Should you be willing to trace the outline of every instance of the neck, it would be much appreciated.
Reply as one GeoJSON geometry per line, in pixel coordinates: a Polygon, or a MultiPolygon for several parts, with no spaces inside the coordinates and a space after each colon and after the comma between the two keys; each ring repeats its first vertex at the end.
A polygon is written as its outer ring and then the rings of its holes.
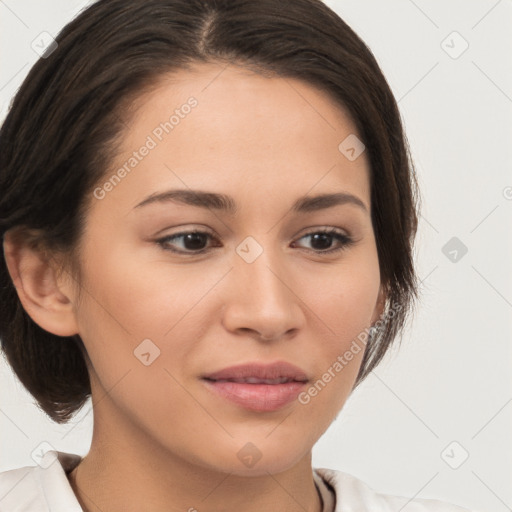
{"type": "Polygon", "coordinates": [[[167,468],[163,471],[159,471],[159,466],[140,459],[134,459],[132,464],[124,457],[118,459],[91,451],[73,471],[70,475],[70,483],[84,512],[115,512],[119,511],[132,512],[147,510],[154,512],[167,512],[172,509],[193,512],[211,512],[228,509],[235,509],[249,512],[265,510],[269,512],[322,512],[322,503],[314,484],[311,467],[307,472],[298,466],[279,474],[256,477],[240,477],[230,474],[215,473],[202,468],[186,469],[186,465],[179,471],[180,463],[170,458],[167,468]]]}
{"type": "Polygon", "coordinates": [[[249,512],[264,510],[268,512],[322,512],[322,502],[314,484],[310,451],[290,469],[274,474],[263,470],[256,476],[243,476],[209,467],[186,460],[178,454],[168,452],[160,445],[153,444],[135,427],[120,429],[109,419],[108,430],[95,410],[93,437],[90,451],[69,475],[70,483],[84,512],[138,512],[142,510],[161,512],[172,510],[182,510],[192,512],[212,512],[220,510],[238,510],[249,512]]]}

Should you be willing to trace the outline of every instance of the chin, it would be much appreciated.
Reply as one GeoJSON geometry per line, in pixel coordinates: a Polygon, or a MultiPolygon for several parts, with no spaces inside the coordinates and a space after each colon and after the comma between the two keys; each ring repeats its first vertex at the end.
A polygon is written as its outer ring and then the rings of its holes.
{"type": "MultiPolygon", "coordinates": [[[[236,443],[236,447],[226,447],[224,451],[220,452],[216,450],[208,453],[210,460],[203,460],[203,464],[216,471],[244,477],[251,477],[268,476],[268,474],[276,474],[287,471],[296,465],[304,458],[305,454],[309,454],[312,450],[292,444],[287,451],[286,446],[273,443],[268,438],[266,444],[256,442],[236,443]]],[[[219,445],[218,448],[223,449],[219,445]]]]}

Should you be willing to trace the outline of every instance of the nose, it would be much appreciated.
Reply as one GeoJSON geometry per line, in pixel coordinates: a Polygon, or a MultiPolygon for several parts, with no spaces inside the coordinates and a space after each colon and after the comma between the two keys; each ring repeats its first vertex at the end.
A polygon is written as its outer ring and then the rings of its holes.
{"type": "Polygon", "coordinates": [[[241,334],[245,333],[255,338],[267,341],[277,340],[296,333],[303,325],[304,317],[300,295],[290,269],[285,266],[283,262],[279,262],[276,257],[270,257],[270,252],[265,250],[253,263],[248,263],[236,255],[234,267],[230,274],[230,289],[223,311],[223,324],[226,329],[234,333],[241,334]]]}

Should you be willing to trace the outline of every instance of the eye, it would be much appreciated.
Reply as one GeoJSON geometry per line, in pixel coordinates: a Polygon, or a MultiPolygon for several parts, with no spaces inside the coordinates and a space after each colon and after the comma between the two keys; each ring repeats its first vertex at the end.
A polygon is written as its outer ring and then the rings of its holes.
{"type": "Polygon", "coordinates": [[[313,251],[321,254],[337,252],[347,248],[354,243],[354,240],[349,236],[333,228],[329,229],[317,230],[302,236],[299,240],[306,238],[311,238],[311,243],[313,246],[313,251]],[[338,247],[331,248],[333,239],[338,242],[338,247]]]}
{"type": "Polygon", "coordinates": [[[216,239],[210,233],[203,231],[196,230],[190,231],[182,232],[167,236],[156,241],[164,250],[166,250],[177,253],[190,254],[200,254],[208,251],[208,249],[204,246],[208,239],[216,239]],[[182,249],[178,250],[168,246],[174,241],[182,239],[181,242],[182,249]]]}
{"type": "MultiPolygon", "coordinates": [[[[165,250],[180,254],[201,254],[209,251],[208,240],[219,240],[209,232],[197,230],[181,232],[164,237],[155,241],[165,250]],[[172,245],[176,246],[178,241],[181,247],[178,249],[172,247],[172,245]]],[[[319,254],[333,253],[347,248],[354,243],[354,240],[349,236],[333,228],[313,231],[302,236],[299,240],[310,238],[313,248],[311,250],[319,254]],[[337,247],[331,248],[333,242],[337,242],[337,247]]]]}

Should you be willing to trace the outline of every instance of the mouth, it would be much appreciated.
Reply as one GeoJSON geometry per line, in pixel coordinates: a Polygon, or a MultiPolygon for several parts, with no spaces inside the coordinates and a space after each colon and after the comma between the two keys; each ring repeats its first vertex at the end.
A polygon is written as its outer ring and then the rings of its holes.
{"type": "Polygon", "coordinates": [[[278,410],[294,401],[309,381],[306,373],[299,368],[288,363],[280,362],[268,365],[263,365],[259,363],[254,363],[227,368],[201,377],[208,390],[239,407],[256,412],[269,412],[278,410]]]}
{"type": "Polygon", "coordinates": [[[260,362],[254,362],[245,364],[241,364],[223,369],[209,374],[203,375],[203,378],[216,381],[224,380],[236,382],[260,384],[260,383],[271,384],[281,384],[287,381],[295,381],[304,382],[308,381],[308,377],[302,369],[290,363],[279,361],[269,364],[264,364],[260,362]]]}

